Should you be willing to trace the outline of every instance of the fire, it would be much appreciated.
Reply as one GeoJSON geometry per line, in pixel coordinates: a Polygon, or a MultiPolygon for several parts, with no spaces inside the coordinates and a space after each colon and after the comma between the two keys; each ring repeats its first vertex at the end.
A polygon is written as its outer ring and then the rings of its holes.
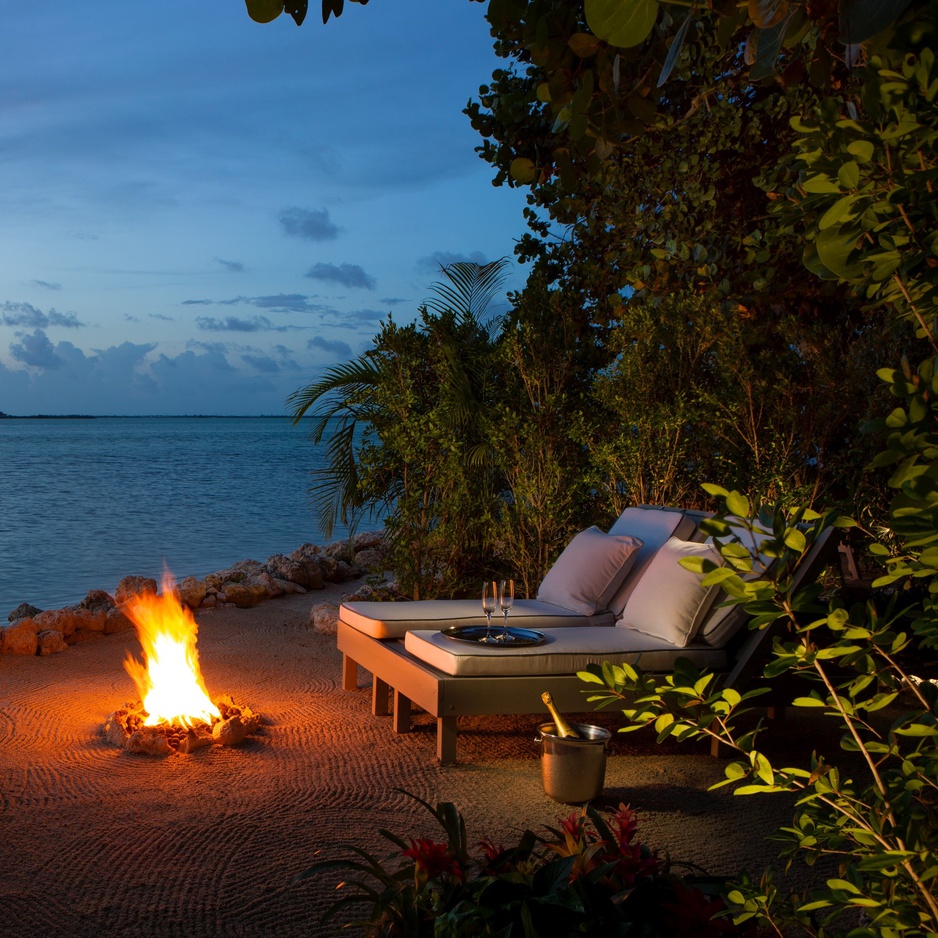
{"type": "Polygon", "coordinates": [[[163,575],[162,595],[142,594],[130,601],[127,613],[136,626],[144,655],[143,663],[129,654],[124,666],[136,684],[146,716],[143,725],[176,724],[189,727],[198,722],[210,723],[221,718],[220,712],[208,695],[200,671],[196,646],[197,625],[191,613],[180,604],[173,591],[174,581],[168,571],[163,575]]]}

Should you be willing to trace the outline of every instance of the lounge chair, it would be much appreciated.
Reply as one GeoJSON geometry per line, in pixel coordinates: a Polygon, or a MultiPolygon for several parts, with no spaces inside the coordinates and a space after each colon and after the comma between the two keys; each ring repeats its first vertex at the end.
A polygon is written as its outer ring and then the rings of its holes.
{"type": "MultiPolygon", "coordinates": [[[[543,631],[546,643],[523,649],[455,642],[440,632],[448,626],[485,624],[479,600],[436,600],[398,603],[352,602],[340,606],[337,643],[343,654],[343,689],[356,690],[359,666],[372,673],[372,712],[378,716],[393,715],[394,732],[409,732],[412,706],[416,705],[437,718],[437,756],[443,764],[456,762],[457,717],[470,715],[542,713],[541,693],[549,689],[560,709],[583,713],[585,685],[575,674],[591,663],[639,663],[646,672],[670,671],[679,656],[721,674],[724,685],[741,689],[759,675],[773,630],[748,631],[742,606],[722,607],[719,589],[701,590],[698,577],[678,565],[680,556],[697,555],[722,560],[698,526],[706,513],[644,506],[626,509],[607,534],[593,528],[574,539],[545,577],[536,600],[515,600],[509,624],[543,631]]],[[[795,574],[796,584],[815,579],[835,545],[829,528],[818,538],[795,574]]]]}

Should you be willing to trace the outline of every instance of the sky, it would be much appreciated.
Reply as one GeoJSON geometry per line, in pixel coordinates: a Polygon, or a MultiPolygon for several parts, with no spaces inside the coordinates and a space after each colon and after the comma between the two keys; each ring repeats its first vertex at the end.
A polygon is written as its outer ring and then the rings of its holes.
{"type": "MultiPolygon", "coordinates": [[[[0,411],[12,415],[81,413],[94,415],[285,414],[285,398],[335,364],[364,352],[387,314],[408,323],[440,277],[440,265],[459,260],[485,262],[510,255],[524,229],[522,192],[492,185],[492,170],[473,150],[481,142],[462,110],[497,66],[481,4],[462,0],[374,0],[367,6],[347,2],[343,15],[323,26],[317,0],[299,29],[287,14],[265,26],[252,22],[241,0],[97,0],[90,4],[48,0],[41,4],[6,4],[0,26],[0,411]]],[[[508,286],[522,285],[524,272],[515,265],[508,286]]]]}

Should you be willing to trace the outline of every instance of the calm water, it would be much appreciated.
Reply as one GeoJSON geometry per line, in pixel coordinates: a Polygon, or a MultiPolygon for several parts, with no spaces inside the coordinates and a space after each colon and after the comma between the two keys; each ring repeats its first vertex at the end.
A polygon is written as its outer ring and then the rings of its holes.
{"type": "MultiPolygon", "coordinates": [[[[305,427],[293,427],[287,418],[241,418],[114,417],[83,420],[0,419],[0,621],[23,600],[42,608],[56,608],[81,600],[90,588],[112,591],[124,575],[160,576],[164,562],[177,578],[205,575],[247,558],[263,561],[273,553],[288,553],[304,542],[325,543],[308,503],[309,472],[323,463],[325,449],[308,442],[305,427]]],[[[345,536],[346,530],[335,530],[332,540],[345,536]]]]}

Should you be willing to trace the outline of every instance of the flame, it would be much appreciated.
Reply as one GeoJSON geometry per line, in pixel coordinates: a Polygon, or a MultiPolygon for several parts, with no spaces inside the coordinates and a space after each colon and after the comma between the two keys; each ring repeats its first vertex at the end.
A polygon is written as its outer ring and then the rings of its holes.
{"type": "Polygon", "coordinates": [[[211,723],[222,716],[208,695],[200,671],[196,646],[197,625],[191,613],[181,605],[175,594],[173,576],[167,571],[163,575],[162,595],[142,594],[130,600],[126,612],[135,625],[144,655],[143,663],[129,654],[124,666],[135,682],[147,717],[143,724],[150,726],[166,723],[190,727],[197,722],[211,723]]]}

